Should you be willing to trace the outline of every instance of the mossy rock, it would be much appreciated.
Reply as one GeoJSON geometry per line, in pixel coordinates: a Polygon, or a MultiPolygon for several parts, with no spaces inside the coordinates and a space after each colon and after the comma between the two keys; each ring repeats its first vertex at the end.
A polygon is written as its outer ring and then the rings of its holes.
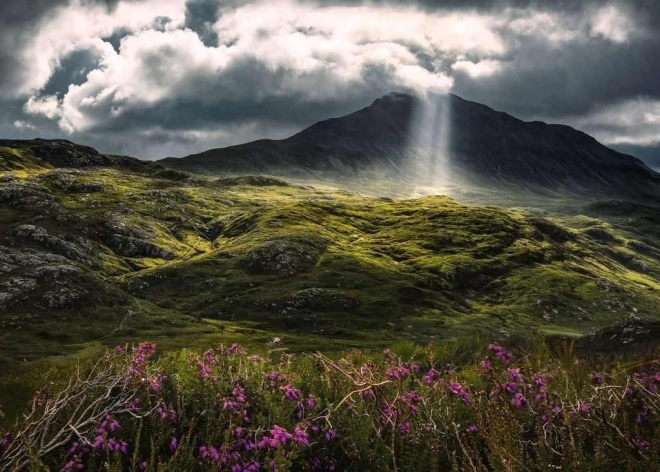
{"type": "Polygon", "coordinates": [[[169,260],[174,258],[173,254],[157,245],[141,239],[113,234],[107,240],[108,246],[117,254],[123,256],[132,258],[139,257],[151,257],[169,260]]]}
{"type": "Polygon", "coordinates": [[[244,265],[246,272],[253,274],[269,274],[289,277],[308,270],[316,264],[323,250],[323,245],[317,241],[303,238],[283,237],[268,241],[250,251],[247,255],[244,265]]]}

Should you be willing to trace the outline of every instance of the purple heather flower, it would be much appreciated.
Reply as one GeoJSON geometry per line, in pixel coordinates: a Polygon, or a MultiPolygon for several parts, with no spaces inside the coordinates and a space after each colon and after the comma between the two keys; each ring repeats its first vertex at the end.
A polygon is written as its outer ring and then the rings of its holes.
{"type": "Polygon", "coordinates": [[[427,373],[427,374],[422,377],[422,381],[429,384],[438,381],[443,381],[440,377],[440,373],[434,369],[432,367],[427,373]]]}
{"type": "Polygon", "coordinates": [[[247,399],[245,392],[245,391],[240,385],[236,385],[238,386],[235,386],[232,392],[232,396],[240,403],[245,403],[247,399]]]}
{"type": "Polygon", "coordinates": [[[510,393],[514,393],[518,391],[518,384],[513,382],[506,382],[504,385],[505,390],[510,393]]]}
{"type": "Polygon", "coordinates": [[[305,402],[305,407],[309,410],[313,410],[316,406],[317,399],[311,394],[309,394],[308,397],[305,402]]]}
{"type": "Polygon", "coordinates": [[[509,353],[501,346],[494,343],[489,345],[488,349],[495,357],[499,358],[503,365],[509,364],[513,360],[513,356],[509,353]]]}
{"type": "Polygon", "coordinates": [[[467,404],[471,404],[472,402],[469,394],[466,392],[461,384],[457,382],[452,382],[449,386],[449,392],[453,395],[459,397],[467,404]]]}
{"type": "Polygon", "coordinates": [[[94,440],[92,446],[95,449],[97,449],[101,447],[105,444],[105,440],[103,436],[99,435],[94,440]]]}
{"type": "Polygon", "coordinates": [[[301,392],[299,389],[292,387],[290,383],[282,387],[280,387],[280,390],[284,392],[286,398],[291,401],[298,401],[301,397],[301,392]]]}
{"type": "Polygon", "coordinates": [[[261,469],[260,465],[255,461],[252,461],[246,465],[243,469],[243,472],[259,472],[261,469]]]}
{"type": "Polygon", "coordinates": [[[398,428],[400,433],[403,435],[406,435],[410,433],[412,429],[412,426],[410,422],[408,422],[400,424],[398,428]]]}
{"type": "Polygon", "coordinates": [[[79,446],[79,443],[77,442],[73,442],[68,452],[68,454],[72,454],[76,452],[79,446]]]}
{"type": "Polygon", "coordinates": [[[325,435],[327,441],[331,441],[335,439],[336,439],[337,435],[335,431],[332,429],[331,429],[327,431],[325,435]]]}
{"type": "Polygon", "coordinates": [[[468,425],[467,431],[471,433],[477,433],[479,430],[478,426],[474,424],[469,426],[468,425]]]}
{"type": "Polygon", "coordinates": [[[169,442],[169,447],[172,452],[174,452],[177,450],[178,446],[178,441],[176,437],[172,437],[170,443],[169,442]]]}
{"type": "Polygon", "coordinates": [[[515,406],[515,407],[519,409],[526,408],[530,405],[529,404],[527,400],[522,393],[518,392],[511,400],[511,404],[515,406]]]}
{"type": "Polygon", "coordinates": [[[309,446],[308,435],[308,433],[304,430],[299,427],[296,427],[294,433],[294,441],[295,441],[306,446],[309,446]]]}
{"type": "Polygon", "coordinates": [[[202,379],[209,377],[213,375],[213,369],[209,366],[200,361],[197,364],[199,368],[199,374],[202,379]]]}
{"type": "Polygon", "coordinates": [[[634,445],[640,449],[646,450],[650,450],[650,445],[649,441],[638,439],[633,439],[632,441],[634,445]]]}
{"type": "Polygon", "coordinates": [[[275,387],[280,383],[284,383],[282,382],[286,381],[286,377],[283,373],[275,371],[271,371],[271,372],[264,375],[265,380],[268,382],[271,387],[275,387]]]}
{"type": "Polygon", "coordinates": [[[508,376],[510,380],[510,381],[522,384],[524,383],[524,379],[521,373],[519,368],[508,368],[507,371],[508,376]]]}
{"type": "Polygon", "coordinates": [[[404,364],[388,369],[385,371],[386,376],[392,380],[397,380],[402,379],[410,375],[410,371],[406,365],[404,364]]]}

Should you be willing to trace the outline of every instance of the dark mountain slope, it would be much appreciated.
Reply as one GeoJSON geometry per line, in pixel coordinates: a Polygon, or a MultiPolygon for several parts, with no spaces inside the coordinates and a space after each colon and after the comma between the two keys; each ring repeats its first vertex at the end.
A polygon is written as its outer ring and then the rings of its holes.
{"type": "Polygon", "coordinates": [[[660,193],[660,176],[637,159],[604,146],[591,137],[567,126],[524,121],[477,103],[464,100],[454,95],[434,96],[427,102],[406,94],[391,93],[377,100],[370,106],[349,115],[320,122],[285,140],[262,140],[227,148],[215,149],[180,159],[170,158],[158,161],[167,167],[191,171],[241,173],[266,172],[277,175],[295,175],[307,173],[325,176],[354,176],[356,171],[380,170],[398,178],[403,177],[425,184],[431,183],[439,177],[457,182],[465,181],[483,184],[500,184],[580,194],[615,194],[620,196],[656,198],[660,193]],[[438,138],[444,134],[449,137],[444,151],[439,151],[438,138]]]}
{"type": "Polygon", "coordinates": [[[0,170],[23,170],[41,168],[63,168],[104,167],[117,167],[137,169],[146,165],[150,166],[154,165],[126,156],[115,156],[103,155],[93,148],[73,143],[66,140],[47,140],[43,139],[25,140],[0,140],[0,170]]]}

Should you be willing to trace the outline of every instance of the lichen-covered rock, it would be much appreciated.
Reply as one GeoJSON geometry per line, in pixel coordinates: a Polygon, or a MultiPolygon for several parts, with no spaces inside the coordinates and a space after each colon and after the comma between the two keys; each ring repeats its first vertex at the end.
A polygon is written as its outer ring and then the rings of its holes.
{"type": "Polygon", "coordinates": [[[146,240],[117,234],[112,234],[107,241],[108,245],[116,254],[127,257],[146,257],[159,258],[169,260],[175,258],[172,253],[161,247],[146,240]]]}
{"type": "Polygon", "coordinates": [[[110,219],[105,222],[105,230],[111,238],[115,235],[123,236],[131,238],[143,239],[148,240],[152,238],[154,233],[153,229],[144,223],[139,227],[126,221],[122,217],[115,214],[108,215],[110,219]]]}
{"type": "MultiPolygon", "coordinates": [[[[95,304],[108,305],[122,298],[92,273],[63,256],[33,249],[17,249],[0,246],[0,316],[3,310],[12,314],[32,314],[41,312],[49,316],[52,310],[68,310],[81,311],[90,308],[95,304]]],[[[19,317],[23,322],[14,325],[23,325],[25,321],[24,317],[19,317]]]]}
{"type": "Polygon", "coordinates": [[[306,270],[315,264],[321,252],[321,249],[318,244],[299,238],[283,238],[268,241],[248,253],[245,263],[245,268],[249,273],[262,274],[273,274],[287,277],[295,275],[306,270]]]}
{"type": "Polygon", "coordinates": [[[16,237],[29,240],[37,243],[69,258],[90,266],[94,265],[93,261],[76,245],[58,236],[49,234],[44,228],[37,226],[25,224],[14,229],[13,233],[16,237]]]}
{"type": "Polygon", "coordinates": [[[99,193],[103,192],[107,189],[105,185],[102,181],[90,181],[88,182],[77,182],[70,186],[69,191],[73,192],[82,193],[99,193]]]}
{"type": "Polygon", "coordinates": [[[37,184],[33,182],[15,181],[10,181],[0,186],[0,204],[19,205],[28,205],[33,209],[45,209],[59,206],[54,201],[54,197],[46,187],[37,184]]]}
{"type": "Polygon", "coordinates": [[[0,281],[0,308],[5,309],[10,303],[28,296],[31,292],[37,288],[37,282],[35,279],[22,277],[14,277],[0,281]]]}

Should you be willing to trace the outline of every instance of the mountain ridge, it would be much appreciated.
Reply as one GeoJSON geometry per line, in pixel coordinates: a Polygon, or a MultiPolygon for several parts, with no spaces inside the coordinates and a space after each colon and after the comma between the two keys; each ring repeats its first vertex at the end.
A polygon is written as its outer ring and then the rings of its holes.
{"type": "MultiPolygon", "coordinates": [[[[391,93],[377,99],[369,106],[345,116],[321,121],[287,138],[280,140],[260,140],[224,148],[213,149],[181,158],[167,158],[156,162],[170,168],[209,173],[266,173],[283,176],[305,174],[346,177],[356,173],[377,170],[391,177],[419,180],[441,166],[457,185],[466,182],[488,185],[521,186],[528,189],[584,195],[594,192],[636,198],[640,196],[656,199],[660,196],[660,175],[636,158],[606,147],[588,134],[565,125],[534,121],[526,122],[506,113],[452,94],[430,97],[429,102],[405,93],[391,93]],[[451,118],[443,120],[450,136],[445,154],[432,147],[437,143],[424,143],[418,134],[434,119],[442,125],[443,106],[451,118]],[[423,116],[425,107],[429,111],[431,118],[423,116]]],[[[437,125],[431,140],[442,134],[437,125]]]]}

